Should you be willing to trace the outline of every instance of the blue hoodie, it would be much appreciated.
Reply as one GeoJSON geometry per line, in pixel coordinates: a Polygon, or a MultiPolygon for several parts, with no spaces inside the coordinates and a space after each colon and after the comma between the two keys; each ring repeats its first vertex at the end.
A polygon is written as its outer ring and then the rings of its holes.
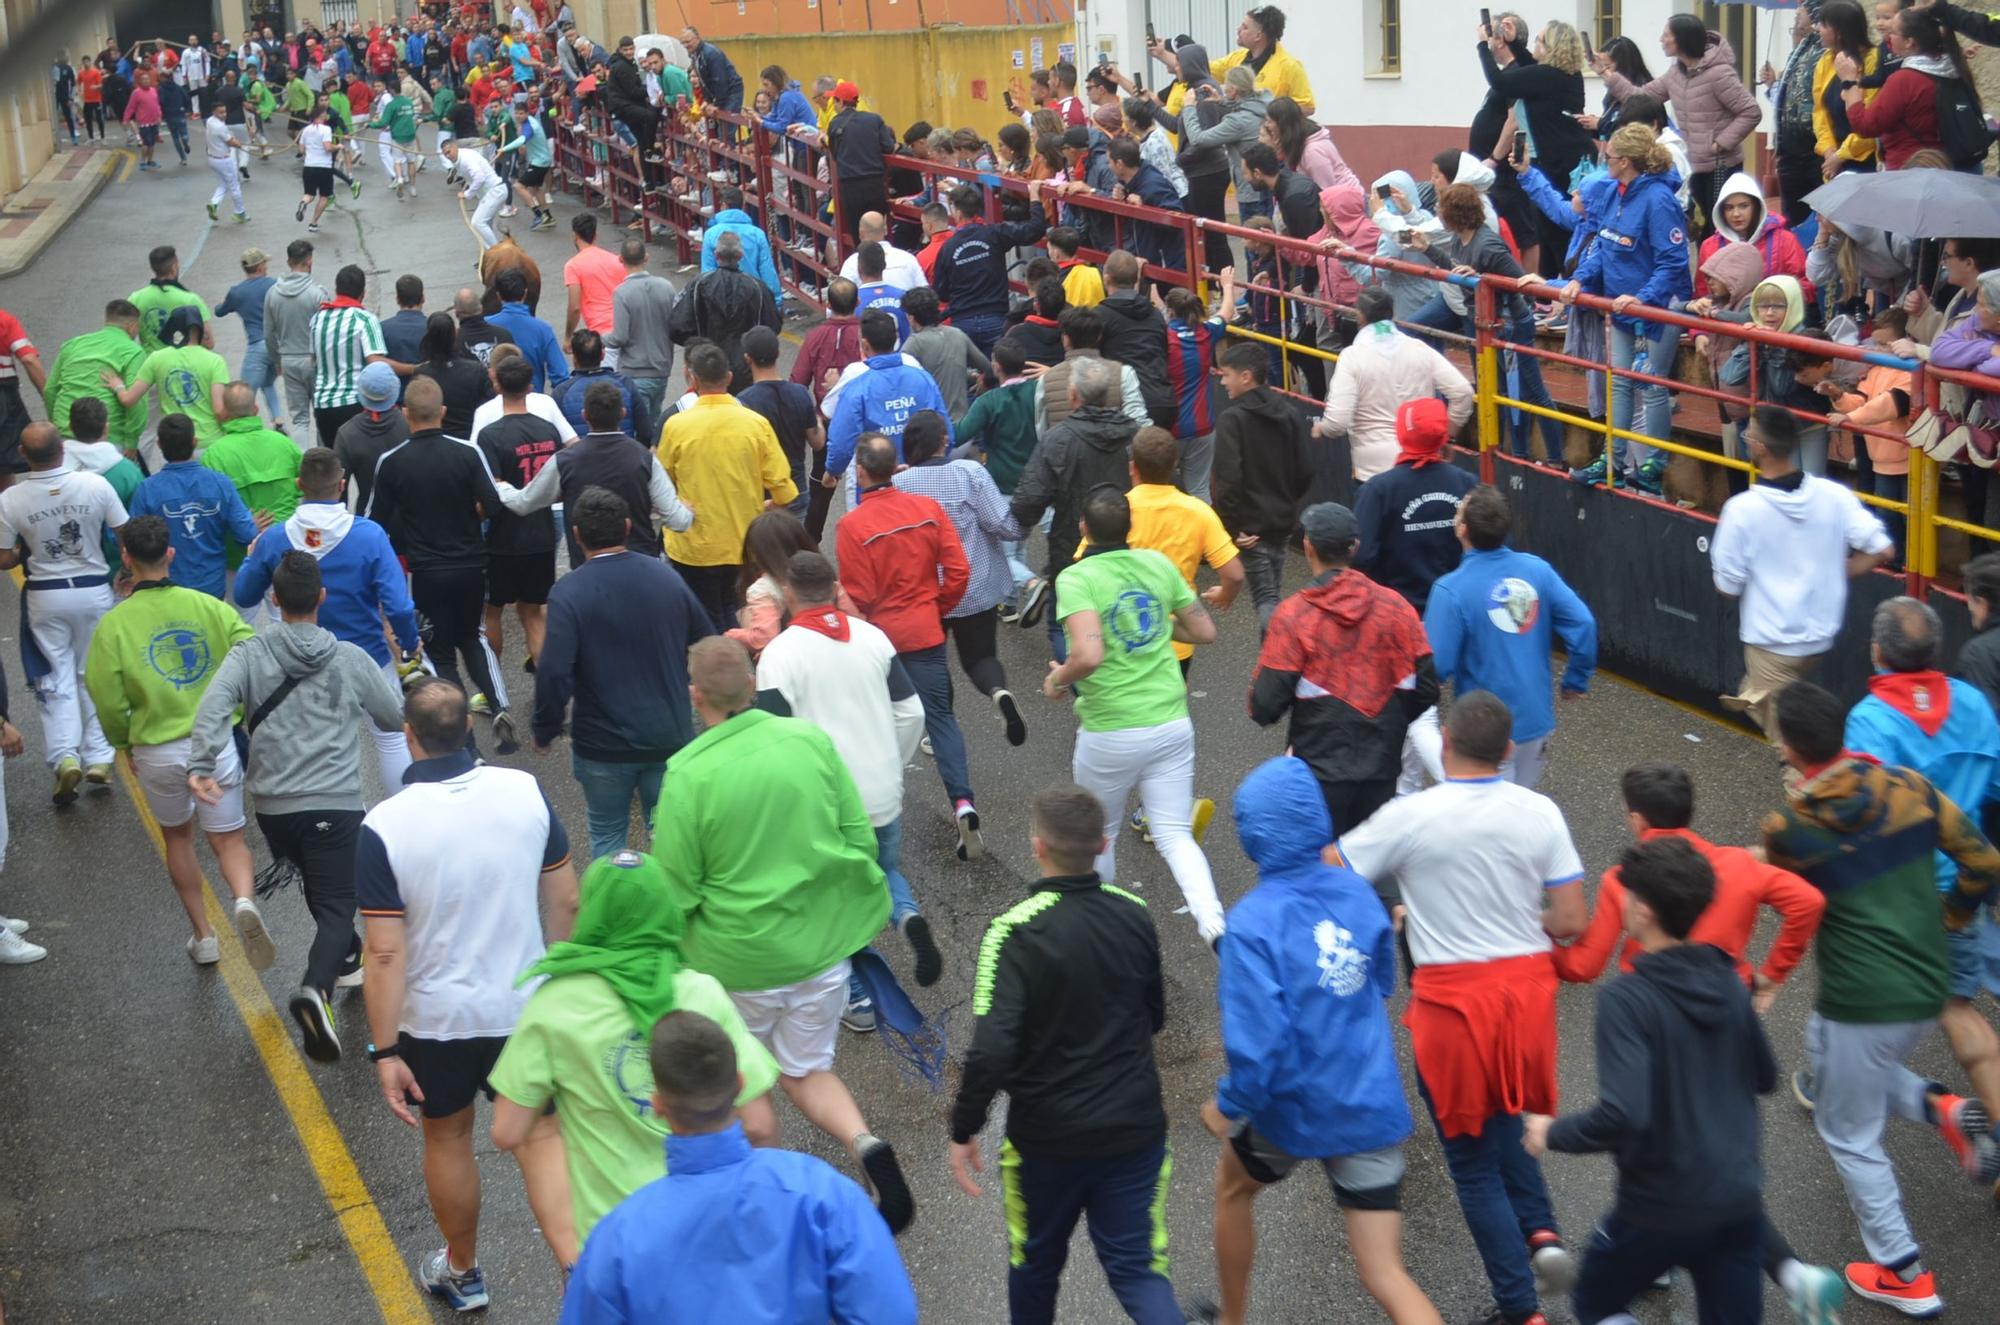
{"type": "Polygon", "coordinates": [[[1589,608],[1544,560],[1503,546],[1492,551],[1466,550],[1458,569],[1439,578],[1432,587],[1423,618],[1439,680],[1450,680],[1456,694],[1487,690],[1507,704],[1513,715],[1513,738],[1517,743],[1542,738],[1555,731],[1556,721],[1549,680],[1549,661],[1553,640],[1559,636],[1569,656],[1561,682],[1564,691],[1587,693],[1597,653],[1597,627],[1589,608]]]}
{"type": "Polygon", "coordinates": [[[761,227],[742,209],[732,208],[719,211],[702,233],[700,268],[704,274],[716,269],[715,246],[723,232],[736,233],[742,242],[744,255],[738,269],[760,279],[783,306],[784,290],[774,263],[769,238],[761,227]]]}
{"type": "Polygon", "coordinates": [[[818,114],[808,98],[801,92],[799,83],[794,81],[782,92],[774,105],[771,113],[763,118],[762,123],[765,129],[774,134],[784,134],[789,128],[804,126],[818,128],[818,114]]]}
{"type": "Polygon", "coordinates": [[[550,326],[535,316],[524,302],[502,303],[501,309],[487,318],[488,324],[508,331],[534,370],[532,389],[539,392],[549,392],[569,378],[570,371],[556,334],[550,326]]]}
{"type": "Polygon", "coordinates": [[[866,371],[842,388],[836,410],[829,424],[825,461],[826,472],[837,475],[846,473],[861,435],[875,430],[884,433],[895,443],[899,462],[902,458],[902,435],[912,413],[931,409],[944,417],[947,431],[947,450],[951,446],[952,417],[934,378],[924,369],[907,364],[898,352],[868,358],[866,371]]]}
{"type": "Polygon", "coordinates": [[[310,552],[319,560],[326,595],[318,614],[318,624],[342,641],[357,645],[380,666],[393,661],[380,625],[385,615],[405,652],[415,648],[421,638],[405,574],[385,531],[372,520],[350,514],[339,501],[303,501],[282,528],[267,529],[238,569],[233,595],[238,606],[251,607],[268,593],[273,572],[284,554],[295,549],[310,552]]]}
{"type": "Polygon", "coordinates": [[[169,569],[170,582],[222,599],[225,594],[227,545],[233,540],[238,546],[249,547],[258,532],[252,516],[230,479],[195,460],[171,462],[139,484],[129,508],[130,516],[159,515],[167,522],[174,557],[169,569]]]}
{"type": "MultiPolygon", "coordinates": [[[[1676,171],[1669,170],[1642,175],[1613,192],[1605,208],[1595,244],[1576,267],[1575,278],[1585,292],[1608,298],[1634,294],[1644,304],[1663,309],[1693,297],[1688,248],[1688,222],[1676,196],[1681,181],[1676,171]]],[[[1641,319],[1617,318],[1621,330],[1636,331],[1647,325],[1641,319]]]]}
{"type": "Polygon", "coordinates": [[[1239,840],[1260,871],[1259,883],[1230,910],[1219,954],[1218,994],[1228,1071],[1216,1084],[1217,1107],[1228,1118],[1243,1120],[1294,1157],[1308,1159],[1349,1155],[1398,1144],[1413,1131],[1385,1001],[1396,992],[1396,945],[1391,922],[1372,886],[1352,871],[1323,863],[1320,850],[1332,840],[1331,824],[1319,785],[1304,761],[1286,755],[1265,761],[1238,787],[1233,806],[1239,840]]]}
{"type": "MultiPolygon", "coordinates": [[[[1914,769],[1977,823],[1983,822],[1983,808],[2000,797],[2000,725],[1987,698],[1975,685],[1932,670],[1909,673],[1876,673],[1869,682],[1870,693],[1849,710],[1844,737],[1845,748],[1885,765],[1914,769]],[[1936,724],[1932,735],[1921,724],[1936,724]]],[[[1936,853],[1936,879],[1940,892],[1951,892],[1959,875],[1956,863],[1942,851],[1936,853]]]]}
{"type": "Polygon", "coordinates": [[[1565,260],[1572,264],[1580,262],[1582,254],[1592,246],[1603,223],[1608,205],[1617,195],[1617,180],[1607,173],[1596,173],[1587,178],[1577,191],[1584,199],[1584,213],[1579,217],[1564,194],[1542,174],[1538,167],[1517,177],[1525,193],[1546,219],[1572,234],[1565,260]]]}

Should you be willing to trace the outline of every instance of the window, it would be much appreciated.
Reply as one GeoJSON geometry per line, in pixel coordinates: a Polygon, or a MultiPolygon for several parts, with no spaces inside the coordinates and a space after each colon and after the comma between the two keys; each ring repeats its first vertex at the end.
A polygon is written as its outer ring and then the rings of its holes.
{"type": "Polygon", "coordinates": [[[1365,70],[1374,75],[1400,76],[1401,72],[1401,0],[1370,0],[1364,7],[1364,32],[1365,70]]]}
{"type": "Polygon", "coordinates": [[[1738,73],[1749,87],[1757,87],[1757,45],[1756,10],[1754,6],[1737,3],[1719,4],[1714,0],[1704,0],[1700,7],[1700,15],[1707,29],[1720,33],[1730,44],[1738,58],[1738,73]]]}
{"type": "Polygon", "coordinates": [[[1622,0],[1585,0],[1582,12],[1582,30],[1588,37],[1594,49],[1601,50],[1623,32],[1622,0]]]}

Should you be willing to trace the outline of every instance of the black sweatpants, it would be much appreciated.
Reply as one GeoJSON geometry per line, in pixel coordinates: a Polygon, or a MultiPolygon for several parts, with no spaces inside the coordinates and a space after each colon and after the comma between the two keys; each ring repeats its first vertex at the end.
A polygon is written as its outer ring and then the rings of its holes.
{"type": "Polygon", "coordinates": [[[997,656],[998,608],[991,607],[983,611],[944,619],[943,625],[955,644],[960,665],[977,690],[989,698],[998,690],[1006,688],[1006,673],[997,656]]]}
{"type": "MultiPolygon", "coordinates": [[[[340,429],[347,422],[362,412],[362,405],[355,404],[313,409],[314,421],[320,446],[330,449],[335,448],[335,439],[340,429]]],[[[293,439],[302,445],[304,439],[293,439]]]]}
{"type": "Polygon", "coordinates": [[[822,449],[812,452],[810,480],[807,487],[808,499],[808,514],[805,521],[807,530],[816,544],[822,541],[833,495],[833,489],[826,487],[822,481],[825,474],[824,453],[822,449]]]}
{"type": "Polygon", "coordinates": [[[1329,783],[1322,781],[1320,785],[1336,835],[1353,829],[1394,798],[1396,781],[1392,778],[1384,780],[1329,783]]]}
{"type": "Polygon", "coordinates": [[[735,626],[735,597],[737,584],[742,568],[738,565],[692,566],[670,559],[670,563],[708,613],[715,631],[722,634],[735,626]]]}
{"type": "Polygon", "coordinates": [[[431,569],[411,571],[411,596],[420,621],[425,652],[440,677],[472,693],[484,693],[496,711],[506,708],[505,690],[497,686],[481,634],[485,608],[485,578],[483,566],[460,569],[431,569]],[[459,672],[458,657],[464,658],[465,676],[459,672]]]}
{"type": "Polygon", "coordinates": [[[359,967],[361,944],[354,927],[356,850],[362,810],[312,810],[278,814],[257,813],[258,825],[274,856],[292,861],[301,871],[305,899],[316,928],[301,983],[330,996],[337,978],[359,967]]]}

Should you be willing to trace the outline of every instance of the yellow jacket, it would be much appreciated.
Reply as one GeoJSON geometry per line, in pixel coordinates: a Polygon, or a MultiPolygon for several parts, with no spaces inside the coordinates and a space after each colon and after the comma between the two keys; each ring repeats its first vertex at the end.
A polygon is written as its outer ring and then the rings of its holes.
{"type": "Polygon", "coordinates": [[[1104,301],[1106,293],[1099,268],[1080,261],[1066,268],[1063,279],[1066,303],[1072,307],[1091,307],[1104,301]]]}
{"type": "MultiPolygon", "coordinates": [[[[1269,58],[1257,76],[1256,86],[1275,97],[1286,96],[1297,102],[1302,113],[1311,116],[1315,109],[1312,89],[1303,64],[1279,43],[1273,47],[1269,58]]],[[[1211,74],[1219,84],[1229,70],[1249,59],[1248,49],[1239,47],[1211,63],[1211,74]]]]}
{"type": "Polygon", "coordinates": [[[697,512],[694,524],[687,532],[666,532],[666,553],[671,560],[692,566],[741,565],[746,527],[764,508],[766,493],[781,506],[799,495],[789,465],[770,422],[725,393],[701,395],[693,405],[666,421],[656,453],[683,500],[697,512]]]}
{"type": "MultiPolygon", "coordinates": [[[[1823,157],[1835,147],[1833,121],[1825,106],[1825,92],[1834,79],[1834,52],[1828,51],[1821,55],[1813,74],[1813,121],[1817,151],[1823,157]]],[[[1845,159],[1865,162],[1875,158],[1876,144],[1874,139],[1850,133],[1840,144],[1840,155],[1845,159]]],[[[1875,74],[1879,60],[1879,49],[1870,46],[1863,67],[1864,76],[1875,74]]],[[[1873,102],[1880,89],[1864,89],[1864,104],[1873,102]]]]}

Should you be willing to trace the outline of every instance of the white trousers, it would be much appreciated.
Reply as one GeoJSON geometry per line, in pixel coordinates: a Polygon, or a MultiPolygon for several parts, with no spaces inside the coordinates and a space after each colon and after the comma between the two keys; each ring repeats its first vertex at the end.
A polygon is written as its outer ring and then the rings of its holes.
{"type": "MultiPolygon", "coordinates": [[[[364,721],[364,725],[369,732],[375,747],[386,797],[395,795],[403,785],[403,776],[412,761],[403,731],[384,732],[374,726],[372,721],[364,721]]],[[[382,665],[382,673],[399,694],[402,690],[402,679],[394,662],[382,665]]]]}
{"type": "Polygon", "coordinates": [[[491,224],[506,201],[506,187],[504,182],[497,182],[480,197],[471,215],[471,223],[484,247],[490,247],[498,242],[498,236],[491,224]]]}
{"type": "Polygon", "coordinates": [[[1137,790],[1153,843],[1169,867],[1204,940],[1213,940],[1224,932],[1224,920],[1209,864],[1191,832],[1195,759],[1192,723],[1186,717],[1155,726],[1102,732],[1078,730],[1073,757],[1073,778],[1099,798],[1105,813],[1105,846],[1094,864],[1102,881],[1116,884],[1115,849],[1131,794],[1137,790]]]}
{"type": "Polygon", "coordinates": [[[231,210],[236,215],[243,215],[246,211],[242,191],[241,182],[233,151],[230,156],[220,158],[209,157],[207,163],[219,182],[210,199],[210,206],[217,206],[227,198],[231,203],[231,210]]]}
{"type": "Polygon", "coordinates": [[[378,158],[392,185],[399,181],[398,167],[402,154],[385,138],[378,146],[378,158]]]}
{"type": "Polygon", "coordinates": [[[113,762],[114,753],[104,734],[82,679],[88,650],[97,624],[115,603],[113,590],[107,586],[26,591],[32,637],[52,669],[37,685],[47,763],[53,768],[63,757],[78,757],[86,766],[113,762]]]}

